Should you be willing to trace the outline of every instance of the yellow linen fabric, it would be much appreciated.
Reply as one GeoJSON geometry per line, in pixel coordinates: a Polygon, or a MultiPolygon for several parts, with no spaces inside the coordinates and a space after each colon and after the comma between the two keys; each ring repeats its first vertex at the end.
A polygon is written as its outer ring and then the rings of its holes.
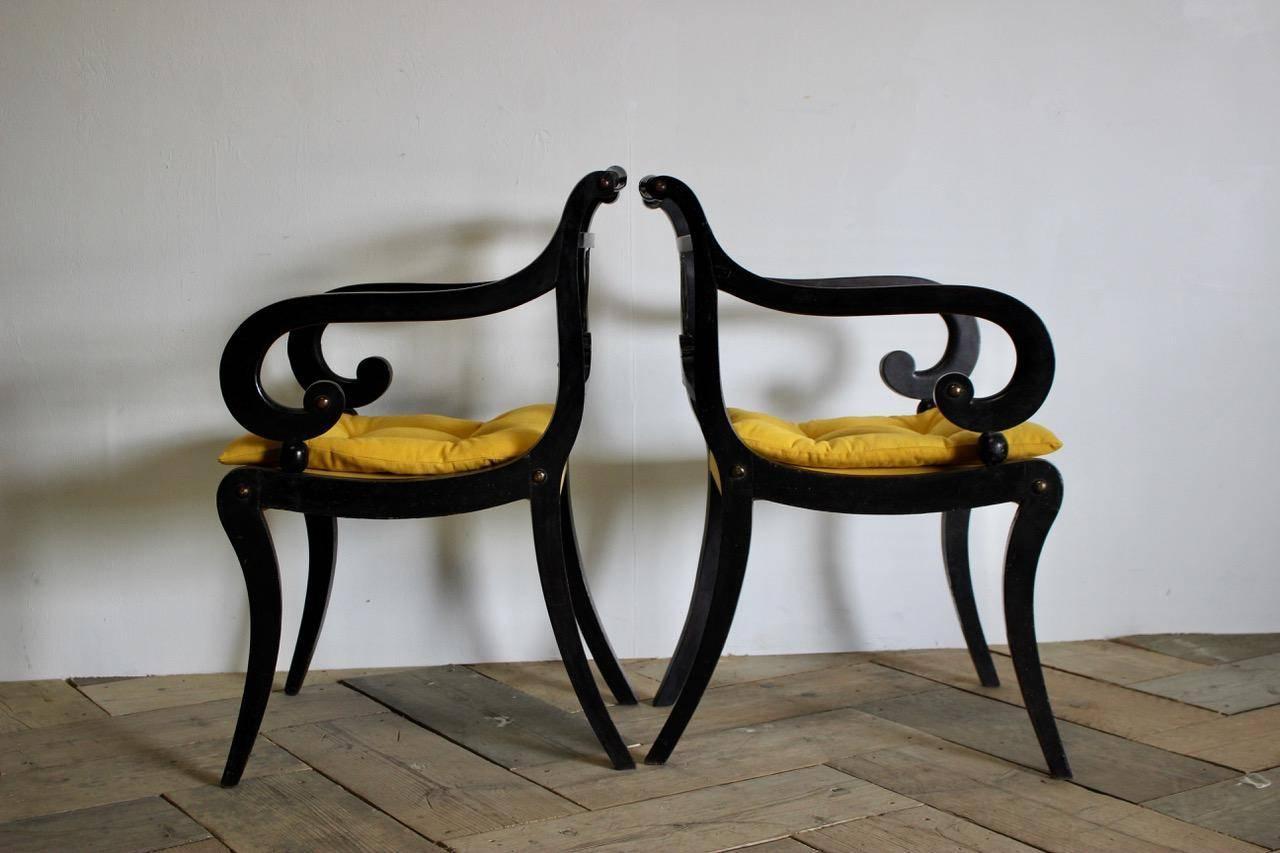
{"type": "MultiPolygon", "coordinates": [[[[474,471],[520,457],[535,445],[547,428],[554,408],[553,404],[533,404],[510,411],[488,421],[474,421],[433,414],[377,416],[343,414],[335,425],[323,435],[308,440],[308,470],[370,474],[437,475],[474,471]]],[[[231,465],[275,464],[280,443],[247,434],[231,443],[221,454],[218,461],[231,465]]]]}
{"type": "MultiPolygon", "coordinates": [[[[947,421],[936,408],[914,415],[833,418],[795,423],[761,413],[729,408],[730,420],[743,443],[756,454],[779,463],[839,473],[851,469],[875,470],[884,473],[926,473],[918,469],[980,464],[977,454],[978,433],[965,430],[947,421]],[[889,471],[883,469],[917,469],[889,471]]],[[[1029,422],[1002,432],[1009,443],[1008,461],[1023,460],[1051,453],[1063,445],[1050,430],[1029,422]]]]}

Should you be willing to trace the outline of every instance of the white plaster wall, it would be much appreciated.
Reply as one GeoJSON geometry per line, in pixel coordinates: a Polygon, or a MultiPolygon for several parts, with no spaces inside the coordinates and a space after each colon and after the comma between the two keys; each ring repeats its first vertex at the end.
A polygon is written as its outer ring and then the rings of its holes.
{"type": "MultiPolygon", "coordinates": [[[[482,279],[516,269],[544,243],[566,191],[582,173],[611,164],[681,175],[700,193],[725,246],[750,268],[792,276],[903,273],[1005,289],[1038,309],[1056,338],[1059,379],[1039,417],[1062,434],[1066,503],[1042,561],[1038,612],[1043,639],[1168,630],[1277,630],[1275,314],[1280,305],[1280,114],[1280,6],[1269,2],[579,2],[4,2],[0,14],[0,678],[232,670],[244,662],[248,616],[239,569],[213,514],[217,447],[240,430],[222,407],[215,370],[226,336],[247,313],[274,300],[362,280],[482,279]]],[[[668,654],[682,622],[701,532],[702,448],[678,378],[676,261],[668,223],[640,205],[633,183],[622,201],[597,215],[593,297],[596,363],[575,464],[581,533],[598,604],[621,654],[668,654]]],[[[344,522],[334,602],[315,663],[326,667],[554,657],[538,592],[524,506],[425,522],[344,522]]],[[[940,564],[936,517],[848,518],[762,505],[732,653],[960,645],[940,564]]],[[[727,383],[732,403],[799,417],[906,410],[876,377],[879,356],[901,346],[927,361],[942,349],[937,319],[844,321],[771,316],[725,299],[727,383]]],[[[399,379],[375,411],[437,409],[484,417],[553,393],[552,308],[540,301],[508,316],[447,326],[343,329],[331,335],[332,360],[346,368],[370,353],[389,357],[399,379]]],[[[1008,511],[976,514],[975,581],[993,642],[1000,640],[999,557],[1008,511]]],[[[305,552],[300,519],[274,516],[286,592],[286,656],[300,611],[305,552]]],[[[1001,386],[1011,365],[1010,346],[993,332],[976,378],[980,393],[1001,386]]],[[[271,384],[284,388],[283,359],[274,359],[271,384]]]]}

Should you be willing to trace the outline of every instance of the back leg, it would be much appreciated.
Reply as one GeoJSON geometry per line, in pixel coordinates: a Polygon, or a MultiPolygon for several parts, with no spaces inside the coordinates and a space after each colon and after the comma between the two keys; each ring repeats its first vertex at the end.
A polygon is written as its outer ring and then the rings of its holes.
{"type": "Polygon", "coordinates": [[[248,663],[239,715],[221,782],[222,786],[231,787],[239,782],[257,737],[273,684],[281,631],[281,591],[277,560],[269,530],[258,502],[257,484],[237,471],[230,472],[219,487],[217,501],[220,519],[240,561],[247,588],[250,613],[250,642],[248,663]]]}
{"type": "Polygon", "coordinates": [[[300,691],[309,669],[327,609],[335,570],[337,523],[333,516],[305,515],[309,547],[309,572],[303,613],[294,653],[285,688],[285,694],[295,695],[300,691]]]}
{"type": "Polygon", "coordinates": [[[708,471],[706,510],[703,539],[693,592],[686,619],[677,646],[653,701],[653,706],[668,706],[675,702],[684,686],[698,648],[705,632],[718,570],[721,524],[721,493],[713,477],[708,471]]]}
{"type": "Polygon", "coordinates": [[[574,614],[582,634],[598,669],[619,704],[634,705],[637,701],[627,679],[618,662],[601,624],[583,574],[581,555],[577,540],[572,511],[569,480],[566,474],[561,494],[561,520],[565,565],[574,614]]]}
{"type": "Polygon", "coordinates": [[[943,556],[952,597],[969,653],[981,684],[987,687],[999,687],[999,681],[980,621],[972,588],[969,555],[968,533],[971,511],[967,508],[945,511],[942,515],[941,535],[943,556]]]}

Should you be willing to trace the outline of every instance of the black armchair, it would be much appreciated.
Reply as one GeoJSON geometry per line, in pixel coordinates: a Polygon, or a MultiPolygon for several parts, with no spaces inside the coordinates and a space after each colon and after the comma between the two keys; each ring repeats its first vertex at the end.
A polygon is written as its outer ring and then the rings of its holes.
{"type": "MultiPolygon", "coordinates": [[[[753,501],[762,500],[829,512],[878,514],[941,513],[944,560],[965,640],[982,684],[999,684],[977,614],[970,582],[967,540],[971,508],[1014,502],[1018,507],[1008,542],[1004,578],[1004,602],[1009,646],[1024,700],[1051,775],[1069,778],[1070,770],[1049,703],[1040,667],[1033,620],[1033,585],[1039,554],[1062,501],[1062,481],[1056,468],[1036,455],[1057,448],[1052,434],[1025,422],[1046,399],[1054,373],[1054,353],[1048,333],[1036,314],[1011,296],[977,287],[941,285],[925,279],[894,276],[797,280],[760,277],[739,266],[716,242],[699,201],[686,184],[666,175],[642,179],[639,189],[648,207],[661,209],[673,223],[680,255],[682,318],[681,351],[684,383],[709,451],[708,499],[704,539],[689,614],[654,704],[675,706],[645,761],[665,763],[700,702],[728,636],[744,576],[750,540],[753,501]],[[920,401],[915,423],[927,421],[932,432],[920,434],[921,454],[947,451],[948,458],[887,470],[876,463],[836,464],[817,459],[798,465],[748,439],[743,414],[726,408],[721,386],[716,300],[720,290],[765,308],[796,314],[838,316],[941,314],[949,330],[949,342],[939,363],[919,371],[908,353],[892,352],[881,361],[881,376],[892,390],[920,401]],[[969,376],[979,352],[977,316],[1003,327],[1016,347],[1017,365],[1006,387],[990,397],[976,397],[969,376]],[[1022,440],[1032,428],[1044,438],[1039,445],[1022,440]]],[[[818,457],[835,442],[810,441],[818,457]]],[[[802,443],[811,438],[797,429],[794,437],[802,443]]]]}
{"type": "Polygon", "coordinates": [[[216,493],[219,516],[243,567],[250,605],[250,650],[242,705],[222,781],[227,787],[238,783],[256,738],[272,686],[281,633],[281,591],[277,562],[263,510],[282,509],[305,514],[309,540],[310,568],[303,616],[285,692],[296,695],[306,676],[326,610],[334,570],[337,518],[420,518],[475,511],[525,499],[530,502],[539,575],[554,634],[566,668],[587,719],[616,769],[635,766],[597,691],[579,636],[579,629],[616,701],[629,705],[636,701],[600,624],[584,579],[573,526],[567,464],[581,422],[591,349],[587,318],[590,222],[598,205],[615,201],[627,180],[623,169],[614,167],[586,175],[571,192],[554,236],[537,258],[521,271],[498,281],[470,284],[364,284],[276,303],[250,316],[229,339],[220,366],[221,389],[230,412],[259,439],[280,443],[255,463],[228,472],[216,493]],[[336,374],[323,359],[322,336],[327,324],[450,320],[498,313],[555,291],[559,342],[559,378],[555,407],[530,407],[542,431],[523,445],[451,473],[418,475],[321,470],[311,447],[338,423],[356,424],[355,408],[372,403],[388,388],[393,372],[381,357],[362,360],[353,379],[336,374]],[[264,391],[260,377],[263,360],[272,343],[287,333],[292,372],[305,390],[302,408],[283,407],[264,391]]]}

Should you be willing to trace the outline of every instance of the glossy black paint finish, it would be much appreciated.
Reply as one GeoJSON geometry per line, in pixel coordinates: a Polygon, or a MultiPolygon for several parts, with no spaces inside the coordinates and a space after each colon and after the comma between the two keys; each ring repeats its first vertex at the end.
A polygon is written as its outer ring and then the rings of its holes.
{"type": "Polygon", "coordinates": [[[611,647],[585,583],[581,558],[572,511],[568,473],[566,472],[560,498],[561,537],[573,610],[583,637],[604,680],[617,701],[622,704],[638,704],[635,697],[611,647]]]}
{"type": "Polygon", "coordinates": [[[310,666],[328,605],[336,566],[337,519],[331,516],[305,515],[309,549],[309,570],[303,614],[285,689],[286,694],[295,695],[300,691],[310,666]]]}
{"type": "Polygon", "coordinates": [[[688,677],[696,651],[700,647],[710,611],[717,575],[723,515],[720,490],[712,475],[708,471],[706,510],[703,539],[691,602],[684,626],[675,652],[653,701],[654,706],[668,706],[674,703],[688,677]]]}
{"type": "Polygon", "coordinates": [[[758,276],[742,268],[717,244],[696,195],[682,182],[669,176],[650,176],[639,184],[647,206],[661,209],[672,221],[680,254],[682,319],[680,342],[684,383],[709,451],[712,471],[706,526],[693,597],[681,638],[654,704],[675,704],[645,762],[666,762],[701,700],[727,638],[747,563],[753,501],[762,500],[828,512],[879,514],[943,513],[944,556],[953,596],[969,650],[982,683],[995,685],[996,678],[973,599],[967,550],[969,511],[974,507],[1013,502],[1019,506],[1006,555],[1004,599],[1011,654],[1031,720],[1052,776],[1070,777],[1070,770],[1051,711],[1040,670],[1034,630],[1033,591],[1037,558],[1061,501],[1061,479],[1055,467],[1042,460],[1007,463],[1007,443],[1000,433],[1029,419],[1047,396],[1055,370],[1052,344],[1043,323],[1029,308],[1008,295],[976,287],[942,285],[925,279],[896,276],[796,280],[758,276]],[[754,454],[739,440],[727,416],[720,379],[717,300],[721,291],[766,308],[796,314],[840,316],[940,313],[949,330],[949,342],[939,363],[918,371],[911,355],[894,351],[881,360],[882,379],[897,392],[918,399],[920,411],[936,406],[950,422],[982,434],[979,450],[984,466],[896,476],[852,476],[822,473],[779,464],[754,454]],[[979,353],[977,316],[1003,327],[1016,347],[1017,364],[1007,386],[992,396],[977,398],[968,376],[979,353]]]}
{"type": "Polygon", "coordinates": [[[251,630],[249,663],[241,709],[222,781],[227,787],[239,782],[258,732],[271,689],[280,640],[281,596],[277,562],[263,510],[280,509],[306,514],[310,548],[309,582],[299,636],[285,692],[300,690],[320,633],[332,583],[338,518],[421,518],[470,512],[528,499],[540,579],[558,648],[587,719],[616,769],[635,766],[595,685],[579,632],[585,637],[598,666],[619,703],[634,704],[636,700],[610,648],[587,589],[573,527],[567,475],[568,459],[581,422],[590,348],[587,321],[590,222],[599,204],[613,203],[626,183],[625,170],[614,167],[585,176],[571,192],[552,240],[532,263],[507,279],[471,284],[364,284],[276,303],[250,316],[230,338],[222,358],[220,376],[225,402],[238,421],[255,434],[282,442],[280,466],[241,466],[226,474],[216,499],[222,522],[241,562],[249,594],[251,630]],[[342,413],[376,400],[389,386],[393,370],[383,358],[365,358],[352,378],[339,376],[325,362],[322,346],[323,331],[330,323],[436,321],[495,314],[554,291],[559,341],[559,376],[555,409],[543,438],[524,456],[493,468],[448,476],[361,478],[307,473],[305,440],[327,431],[342,413]],[[268,397],[259,380],[263,358],[273,342],[287,333],[291,369],[305,390],[302,408],[285,407],[268,397]]]}
{"type": "Polygon", "coordinates": [[[981,684],[987,687],[999,687],[999,681],[980,621],[973,592],[970,570],[968,535],[971,511],[968,507],[943,512],[941,528],[942,550],[949,585],[968,651],[981,684]]]}

